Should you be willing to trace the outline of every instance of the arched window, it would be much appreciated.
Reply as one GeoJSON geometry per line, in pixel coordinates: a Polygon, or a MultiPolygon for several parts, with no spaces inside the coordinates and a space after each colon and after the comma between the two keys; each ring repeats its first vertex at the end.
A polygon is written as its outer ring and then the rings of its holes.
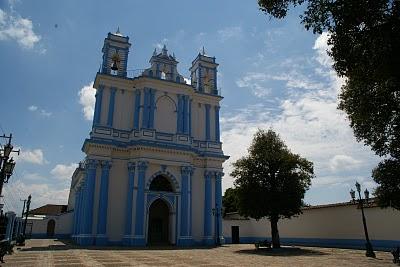
{"type": "Polygon", "coordinates": [[[159,175],[152,180],[152,181],[150,185],[149,190],[154,191],[160,191],[173,192],[173,188],[170,182],[165,176],[159,175]]]}
{"type": "Polygon", "coordinates": [[[166,73],[165,72],[161,72],[161,79],[165,80],[166,78],[166,73]]]}

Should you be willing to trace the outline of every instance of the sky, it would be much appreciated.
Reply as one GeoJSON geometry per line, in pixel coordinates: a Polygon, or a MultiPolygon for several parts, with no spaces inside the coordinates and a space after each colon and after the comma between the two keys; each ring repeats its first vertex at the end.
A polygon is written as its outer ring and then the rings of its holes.
{"type": "Polygon", "coordinates": [[[118,26],[123,34],[129,36],[131,44],[128,66],[130,70],[147,68],[153,51],[166,45],[170,53],[175,53],[180,73],[189,78],[189,66],[204,45],[207,54],[215,56],[218,63],[218,86],[224,98],[221,104],[221,135],[224,153],[231,157],[224,165],[223,190],[233,186],[232,163],[247,153],[247,149],[257,129],[272,129],[278,132],[291,151],[309,159],[314,163],[315,175],[310,190],[306,193],[305,202],[311,204],[335,203],[349,200],[349,192],[356,180],[371,191],[376,186],[371,178],[371,171],[380,160],[369,148],[356,141],[345,114],[337,109],[338,94],[345,79],[337,77],[331,66],[332,62],[326,53],[328,34],[316,35],[305,30],[299,19],[303,7],[292,9],[284,20],[273,19],[259,11],[257,1],[221,0],[187,1],[108,1],[0,0],[0,135],[12,133],[14,147],[22,150],[20,156],[14,155],[17,161],[14,174],[4,189],[5,210],[22,211],[22,200],[32,193],[32,208],[49,203],[66,205],[72,173],[78,164],[86,156],[80,151],[84,140],[88,137],[92,122],[95,90],[91,87],[102,58],[101,49],[107,32],[115,32],[118,26]]]}

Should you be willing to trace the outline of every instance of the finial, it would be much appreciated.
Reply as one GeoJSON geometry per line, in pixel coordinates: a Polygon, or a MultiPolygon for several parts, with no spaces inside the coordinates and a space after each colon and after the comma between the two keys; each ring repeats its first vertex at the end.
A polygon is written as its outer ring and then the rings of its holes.
{"type": "Polygon", "coordinates": [[[162,51],[163,56],[164,55],[167,55],[167,51],[168,51],[165,44],[164,45],[162,51]]]}
{"type": "Polygon", "coordinates": [[[202,55],[205,55],[205,49],[203,45],[202,50],[202,55]]]}
{"type": "Polygon", "coordinates": [[[173,58],[175,59],[176,58],[174,52],[173,53],[173,58]]]}
{"type": "Polygon", "coordinates": [[[156,56],[157,55],[157,51],[155,47],[154,49],[153,56],[156,56]]]}
{"type": "Polygon", "coordinates": [[[120,34],[120,30],[118,25],[117,29],[116,34],[120,34]]]}

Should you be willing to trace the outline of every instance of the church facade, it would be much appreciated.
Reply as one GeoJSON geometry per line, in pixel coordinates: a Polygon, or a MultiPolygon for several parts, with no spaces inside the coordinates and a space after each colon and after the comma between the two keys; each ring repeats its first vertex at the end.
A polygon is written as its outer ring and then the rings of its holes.
{"type": "Polygon", "coordinates": [[[217,64],[214,58],[200,52],[192,63],[190,84],[178,73],[176,56],[169,54],[165,46],[159,53],[155,50],[150,59],[150,67],[144,70],[136,71],[132,75],[126,70],[130,46],[129,38],[118,32],[108,34],[104,41],[102,66],[95,78],[96,99],[92,130],[89,136],[84,142],[82,149],[86,157],[72,177],[70,202],[74,209],[72,237],[75,242],[82,245],[110,245],[145,246],[151,244],[173,244],[183,246],[215,244],[217,238],[223,241],[221,220],[222,194],[221,181],[223,174],[222,164],[228,157],[223,154],[220,138],[219,116],[221,96],[217,88],[217,64]]]}

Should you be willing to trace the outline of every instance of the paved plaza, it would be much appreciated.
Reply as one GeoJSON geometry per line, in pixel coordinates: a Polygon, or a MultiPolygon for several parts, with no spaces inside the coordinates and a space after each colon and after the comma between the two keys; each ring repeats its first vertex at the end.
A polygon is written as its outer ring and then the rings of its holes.
{"type": "Polygon", "coordinates": [[[372,266],[395,266],[391,260],[391,254],[386,252],[376,252],[377,258],[373,259],[364,257],[364,251],[343,249],[299,247],[286,247],[280,251],[262,250],[256,251],[253,245],[242,244],[238,245],[227,245],[217,248],[202,248],[184,249],[173,247],[136,249],[120,247],[102,248],[81,248],[55,240],[28,240],[26,246],[15,250],[15,254],[4,256],[5,263],[0,266],[119,266],[237,266],[328,266],[352,267],[361,266],[365,267],[372,266]]]}

